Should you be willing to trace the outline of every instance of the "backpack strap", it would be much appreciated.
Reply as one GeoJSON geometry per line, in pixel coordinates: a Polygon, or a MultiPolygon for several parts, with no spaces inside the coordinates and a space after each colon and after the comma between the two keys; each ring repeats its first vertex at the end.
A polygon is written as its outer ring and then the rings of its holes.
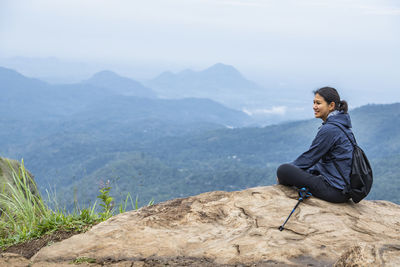
{"type": "Polygon", "coordinates": [[[353,143],[353,141],[350,137],[342,127],[341,125],[336,123],[330,122],[327,123],[337,126],[346,136],[353,146],[353,147],[357,145],[357,143],[355,137],[353,133],[352,134],[354,141],[353,143]]]}
{"type": "MultiPolygon", "coordinates": [[[[336,158],[332,158],[334,165],[337,170],[343,179],[346,185],[345,189],[341,192],[344,194],[345,194],[349,193],[350,187],[350,185],[336,161],[336,158]]],[[[338,128],[342,130],[342,131],[346,136],[351,143],[354,149],[355,146],[357,146],[357,143],[355,139],[354,134],[352,134],[354,139],[354,143],[348,134],[346,132],[341,126],[341,125],[335,123],[329,122],[329,123],[334,125],[338,127],[338,128]]]]}
{"type": "Polygon", "coordinates": [[[344,194],[350,193],[349,192],[350,188],[350,184],[349,183],[345,177],[339,166],[336,161],[336,159],[333,159],[333,161],[334,165],[339,173],[343,179],[346,185],[345,189],[341,192],[344,194]]]}

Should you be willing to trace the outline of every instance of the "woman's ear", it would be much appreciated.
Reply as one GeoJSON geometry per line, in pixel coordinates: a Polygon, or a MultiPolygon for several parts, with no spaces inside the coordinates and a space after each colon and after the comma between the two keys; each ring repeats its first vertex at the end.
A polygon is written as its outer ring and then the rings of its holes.
{"type": "Polygon", "coordinates": [[[335,109],[335,102],[332,101],[328,106],[330,112],[334,111],[335,109]]]}

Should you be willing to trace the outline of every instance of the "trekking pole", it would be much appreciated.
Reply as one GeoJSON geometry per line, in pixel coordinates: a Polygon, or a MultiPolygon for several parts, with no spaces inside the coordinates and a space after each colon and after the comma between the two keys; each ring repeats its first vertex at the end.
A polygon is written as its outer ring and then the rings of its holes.
{"type": "Polygon", "coordinates": [[[298,206],[303,200],[308,198],[309,197],[313,195],[307,189],[303,187],[304,188],[299,189],[298,194],[299,194],[299,198],[297,203],[285,221],[278,229],[281,231],[283,231],[284,230],[284,226],[287,222],[295,210],[298,206]]]}

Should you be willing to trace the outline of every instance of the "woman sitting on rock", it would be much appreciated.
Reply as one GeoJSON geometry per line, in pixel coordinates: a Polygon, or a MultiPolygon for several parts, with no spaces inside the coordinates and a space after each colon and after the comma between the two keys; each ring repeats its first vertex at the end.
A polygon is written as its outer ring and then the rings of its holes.
{"type": "Polygon", "coordinates": [[[306,187],[314,196],[327,201],[337,203],[347,202],[350,197],[343,192],[346,186],[345,178],[349,184],[351,170],[353,146],[342,130],[336,125],[339,125],[354,141],[354,137],[351,130],[351,121],[348,112],[348,105],[346,101],[341,100],[337,90],[331,87],[324,87],[314,91],[314,102],[313,106],[315,117],[324,120],[309,149],[298,157],[295,161],[289,164],[284,164],[279,167],[277,171],[278,183],[289,186],[295,186],[299,188],[306,187]],[[344,179],[338,169],[339,168],[344,177],[344,179]],[[335,159],[337,166],[335,166],[334,159],[335,159]]]}

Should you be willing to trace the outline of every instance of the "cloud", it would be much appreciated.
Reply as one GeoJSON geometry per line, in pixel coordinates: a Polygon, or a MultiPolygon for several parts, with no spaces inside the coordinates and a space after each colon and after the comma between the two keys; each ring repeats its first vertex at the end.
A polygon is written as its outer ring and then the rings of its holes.
{"type": "Polygon", "coordinates": [[[392,16],[399,16],[400,14],[400,8],[396,7],[386,7],[368,6],[363,6],[359,7],[364,11],[365,14],[369,15],[373,15],[392,16]]]}
{"type": "Polygon", "coordinates": [[[269,6],[268,2],[263,1],[251,0],[253,1],[249,0],[244,1],[238,0],[227,0],[220,2],[225,5],[236,6],[240,6],[257,7],[264,7],[269,6]]]}
{"type": "Polygon", "coordinates": [[[243,109],[242,111],[250,116],[257,115],[278,115],[282,116],[286,114],[287,110],[287,107],[285,106],[275,106],[270,109],[253,109],[251,110],[247,109],[243,109]]]}

